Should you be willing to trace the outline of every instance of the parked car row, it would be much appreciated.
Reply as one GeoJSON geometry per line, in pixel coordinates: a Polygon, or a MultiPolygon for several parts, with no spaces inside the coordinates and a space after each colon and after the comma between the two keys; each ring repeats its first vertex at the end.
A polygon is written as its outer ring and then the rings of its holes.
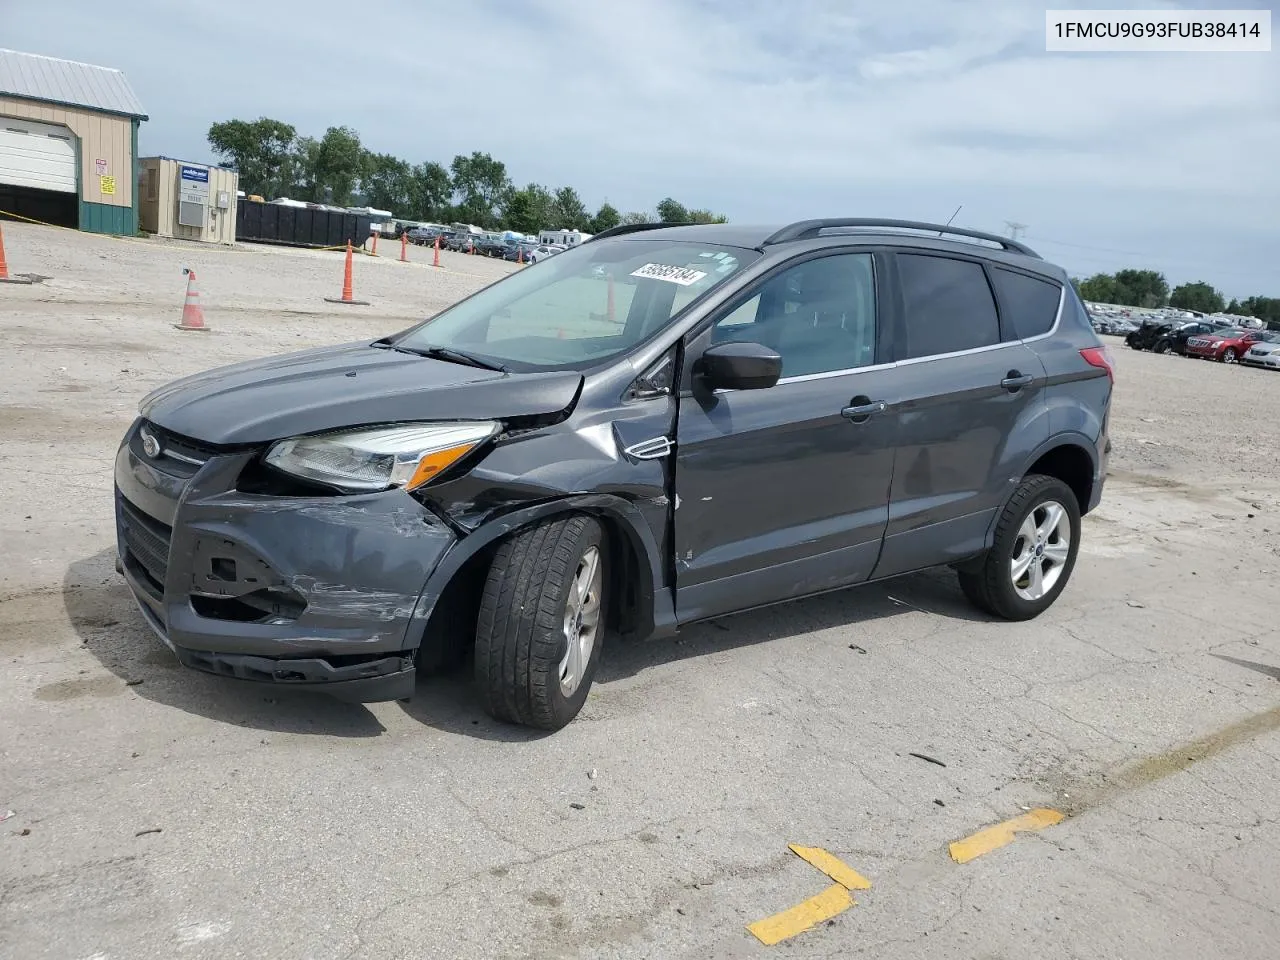
{"type": "Polygon", "coordinates": [[[1188,357],[1228,363],[1235,362],[1280,369],[1280,332],[1231,326],[1223,322],[1206,318],[1192,321],[1168,321],[1157,318],[1145,321],[1125,336],[1126,345],[1135,350],[1149,350],[1156,353],[1172,353],[1188,357]]]}
{"type": "Polygon", "coordinates": [[[1155,318],[1143,321],[1137,328],[1127,334],[1125,339],[1126,345],[1134,349],[1163,353],[1172,352],[1185,355],[1187,342],[1190,338],[1215,333],[1228,328],[1227,324],[1207,319],[1190,321],[1155,318]]]}
{"type": "Polygon", "coordinates": [[[1232,328],[1209,333],[1200,334],[1187,339],[1186,356],[1229,363],[1238,361],[1251,363],[1269,357],[1273,345],[1280,344],[1280,333],[1265,330],[1236,328],[1232,328]],[[1260,344],[1265,345],[1259,354],[1254,355],[1252,351],[1260,344]]]}
{"type": "Polygon", "coordinates": [[[418,226],[401,231],[408,241],[417,245],[432,246],[438,241],[442,249],[464,253],[498,258],[513,262],[533,263],[568,249],[562,245],[544,244],[532,238],[515,239],[509,235],[494,233],[475,234],[446,228],[418,226]]]}

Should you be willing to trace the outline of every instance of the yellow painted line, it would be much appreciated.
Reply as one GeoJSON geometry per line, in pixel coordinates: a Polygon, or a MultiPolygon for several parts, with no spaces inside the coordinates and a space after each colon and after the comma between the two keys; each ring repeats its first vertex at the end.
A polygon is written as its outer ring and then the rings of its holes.
{"type": "Polygon", "coordinates": [[[1060,811],[1044,808],[1038,808],[1020,816],[982,830],[970,836],[949,845],[950,857],[959,864],[967,863],[987,853],[1011,843],[1018,832],[1038,831],[1057,824],[1066,818],[1060,811]]]}
{"type": "Polygon", "coordinates": [[[751,923],[747,929],[764,945],[774,945],[805,931],[840,914],[854,904],[845,886],[836,883],[821,893],[785,911],[768,918],[751,923]]]}
{"type": "Polygon", "coordinates": [[[789,848],[798,856],[825,874],[832,880],[849,890],[865,890],[871,888],[872,883],[836,857],[821,848],[800,846],[795,844],[789,844],[789,848]]]}

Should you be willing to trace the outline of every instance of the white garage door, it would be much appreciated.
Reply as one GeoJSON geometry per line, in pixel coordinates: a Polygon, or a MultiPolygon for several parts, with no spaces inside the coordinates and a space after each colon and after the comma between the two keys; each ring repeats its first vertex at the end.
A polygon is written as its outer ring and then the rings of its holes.
{"type": "Polygon", "coordinates": [[[65,127],[0,116],[0,183],[17,186],[72,193],[76,191],[76,152],[70,131],[65,127]]]}

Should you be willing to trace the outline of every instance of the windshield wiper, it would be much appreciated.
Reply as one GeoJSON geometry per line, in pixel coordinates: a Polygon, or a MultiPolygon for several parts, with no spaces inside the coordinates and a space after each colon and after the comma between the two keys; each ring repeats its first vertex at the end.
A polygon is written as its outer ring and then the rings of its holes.
{"type": "Polygon", "coordinates": [[[421,356],[509,374],[509,369],[501,364],[455,348],[439,346],[411,347],[397,343],[389,344],[391,349],[421,356]]]}

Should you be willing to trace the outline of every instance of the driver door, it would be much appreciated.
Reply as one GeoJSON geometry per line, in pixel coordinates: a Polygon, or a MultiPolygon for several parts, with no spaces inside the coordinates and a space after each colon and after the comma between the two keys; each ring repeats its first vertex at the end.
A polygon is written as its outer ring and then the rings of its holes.
{"type": "Polygon", "coordinates": [[[870,576],[879,556],[887,522],[894,453],[894,369],[887,361],[884,296],[877,293],[875,254],[865,251],[820,255],[784,267],[738,297],[687,345],[677,431],[674,527],[677,620],[686,622],[861,582],[870,576]],[[731,340],[762,343],[782,355],[782,377],[767,389],[711,390],[694,373],[698,356],[711,345],[731,340]]]}

